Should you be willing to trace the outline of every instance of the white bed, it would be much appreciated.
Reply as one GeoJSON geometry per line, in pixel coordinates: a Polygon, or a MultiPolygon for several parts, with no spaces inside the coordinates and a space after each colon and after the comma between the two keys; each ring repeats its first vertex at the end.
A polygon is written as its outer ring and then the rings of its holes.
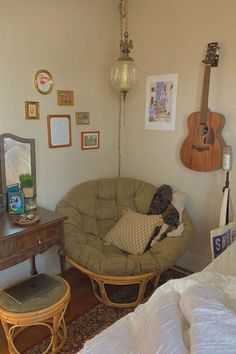
{"type": "Polygon", "coordinates": [[[162,354],[185,354],[189,353],[200,354],[236,354],[236,241],[229,248],[202,271],[182,279],[171,280],[156,290],[150,299],[145,304],[138,306],[136,310],[121,319],[86,343],[79,354],[162,354]]]}

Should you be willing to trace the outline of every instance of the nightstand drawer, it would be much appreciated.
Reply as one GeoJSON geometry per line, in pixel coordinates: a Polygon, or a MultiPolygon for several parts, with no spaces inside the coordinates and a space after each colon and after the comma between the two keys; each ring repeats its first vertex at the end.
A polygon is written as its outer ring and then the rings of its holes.
{"type": "Polygon", "coordinates": [[[44,244],[51,241],[52,240],[56,241],[58,238],[58,243],[60,243],[60,238],[59,225],[54,225],[56,226],[51,226],[46,229],[38,231],[39,232],[36,231],[33,233],[26,235],[24,235],[14,240],[15,247],[14,247],[16,252],[21,252],[19,251],[24,250],[36,247],[44,244]]]}

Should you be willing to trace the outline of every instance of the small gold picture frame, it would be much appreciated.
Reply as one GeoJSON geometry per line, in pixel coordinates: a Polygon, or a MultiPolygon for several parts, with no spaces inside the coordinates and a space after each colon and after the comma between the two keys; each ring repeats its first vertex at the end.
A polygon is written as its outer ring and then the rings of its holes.
{"type": "Polygon", "coordinates": [[[76,125],[86,125],[90,123],[89,114],[89,112],[75,112],[75,121],[76,125]]]}
{"type": "Polygon", "coordinates": [[[57,90],[57,104],[60,105],[65,105],[67,106],[74,105],[74,93],[73,91],[63,90],[57,90]]]}
{"type": "Polygon", "coordinates": [[[25,118],[28,119],[38,119],[40,118],[39,113],[39,102],[35,101],[25,101],[25,118]]]}

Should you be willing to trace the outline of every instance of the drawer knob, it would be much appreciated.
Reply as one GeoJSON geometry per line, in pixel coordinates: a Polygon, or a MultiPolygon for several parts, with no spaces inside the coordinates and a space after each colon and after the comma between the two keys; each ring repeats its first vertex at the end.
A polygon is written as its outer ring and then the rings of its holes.
{"type": "Polygon", "coordinates": [[[36,239],[38,242],[38,244],[42,244],[41,235],[40,234],[36,234],[36,239]]]}

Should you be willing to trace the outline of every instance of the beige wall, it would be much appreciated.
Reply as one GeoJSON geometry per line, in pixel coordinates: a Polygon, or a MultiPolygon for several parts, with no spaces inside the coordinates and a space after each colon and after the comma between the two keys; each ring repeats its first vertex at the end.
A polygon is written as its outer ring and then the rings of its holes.
{"type": "MultiPolygon", "coordinates": [[[[116,149],[117,107],[118,97],[116,91],[112,89],[109,80],[109,70],[117,55],[117,43],[113,40],[117,33],[118,16],[117,9],[117,3],[109,0],[20,0],[0,0],[0,41],[1,45],[0,66],[0,133],[9,132],[24,137],[36,138],[36,156],[38,199],[38,204],[53,210],[56,204],[69,188],[82,181],[95,178],[114,176],[116,172],[116,164],[115,153],[116,149]],[[53,149],[48,149],[47,126],[47,114],[71,114],[72,120],[72,147],[53,149]],[[33,87],[32,78],[35,71],[42,68],[49,70],[52,74],[55,81],[55,86],[52,93],[48,95],[40,95],[33,87]],[[101,136],[101,146],[99,150],[81,151],[80,146],[80,134],[81,130],[100,130],[101,136]],[[58,106],[56,102],[56,89],[64,89],[73,90],[75,95],[75,105],[71,107],[58,106]],[[25,120],[24,115],[24,100],[40,101],[40,120],[25,120]],[[89,126],[82,127],[75,124],[74,111],[90,111],[91,122],[89,126]]],[[[58,272],[58,260],[55,250],[50,250],[47,254],[37,256],[39,271],[58,272]]],[[[30,269],[28,261],[1,272],[1,285],[18,277],[27,275],[30,269]]]]}
{"type": "MultiPolygon", "coordinates": [[[[190,248],[191,253],[187,254],[182,264],[187,264],[195,269],[199,269],[207,262],[210,256],[209,241],[209,229],[217,227],[222,189],[224,182],[224,172],[220,170],[208,173],[195,172],[187,168],[181,163],[179,155],[180,146],[187,135],[187,129],[186,120],[189,114],[200,109],[200,103],[204,68],[201,61],[205,56],[206,47],[209,42],[218,41],[221,47],[219,64],[218,68],[212,68],[209,103],[211,110],[224,114],[226,119],[223,135],[226,143],[232,145],[233,151],[236,151],[236,139],[235,75],[236,71],[235,64],[236,51],[235,42],[235,28],[236,2],[232,0],[130,0],[129,15],[129,26],[130,36],[134,42],[133,56],[140,69],[140,84],[127,96],[127,114],[124,140],[123,163],[123,175],[132,176],[158,184],[166,183],[172,185],[174,189],[187,193],[189,200],[187,206],[192,215],[196,230],[196,237],[190,248]],[[145,96],[146,76],[179,73],[178,81],[176,131],[166,131],[144,130],[145,96]]],[[[236,195],[235,184],[231,184],[233,200],[236,204],[236,195]]],[[[233,183],[236,166],[236,162],[230,175],[233,183]]]]}
{"type": "MultiPolygon", "coordinates": [[[[0,41],[1,45],[0,68],[0,133],[10,132],[24,137],[36,138],[38,204],[53,210],[57,202],[71,186],[88,179],[116,175],[117,139],[117,119],[118,109],[117,94],[109,82],[109,68],[118,55],[118,42],[119,26],[117,7],[119,1],[103,0],[20,0],[0,0],[0,41]],[[72,148],[48,149],[46,116],[54,114],[68,113],[72,115],[72,148]],[[91,115],[91,124],[88,129],[101,131],[101,149],[92,151],[80,151],[80,132],[84,129],[74,124],[74,111],[89,111],[91,115]],[[50,95],[44,96],[37,93],[32,84],[33,73],[40,68],[48,69],[53,75],[55,82],[55,89],[50,95]],[[59,107],[56,103],[56,89],[70,89],[75,91],[75,107],[59,107]],[[40,121],[29,121],[24,118],[24,100],[35,100],[40,102],[40,121]]],[[[187,193],[189,197],[187,208],[191,212],[196,229],[196,237],[182,262],[186,266],[197,270],[209,261],[209,229],[217,226],[222,188],[224,181],[224,174],[221,170],[210,173],[200,173],[189,170],[182,165],[179,158],[179,149],[187,133],[186,118],[192,111],[199,110],[203,72],[201,61],[204,57],[207,44],[212,41],[218,41],[221,47],[219,67],[212,70],[209,104],[212,110],[223,113],[227,119],[223,133],[226,143],[232,145],[234,152],[236,147],[235,136],[236,131],[235,84],[235,28],[236,4],[234,0],[129,0],[129,26],[130,36],[134,41],[133,55],[140,69],[140,84],[128,94],[126,110],[127,115],[123,138],[122,175],[143,179],[156,184],[168,183],[175,189],[187,193]],[[177,103],[176,130],[172,132],[144,130],[145,94],[146,76],[179,73],[177,103]]],[[[1,272],[1,286],[28,274],[30,266],[28,261],[1,272]]],[[[54,249],[37,257],[39,271],[58,272],[58,260],[54,249]]],[[[232,182],[232,196],[235,202],[236,189],[232,182]]],[[[231,176],[232,181],[236,168],[235,164],[231,176]]]]}

